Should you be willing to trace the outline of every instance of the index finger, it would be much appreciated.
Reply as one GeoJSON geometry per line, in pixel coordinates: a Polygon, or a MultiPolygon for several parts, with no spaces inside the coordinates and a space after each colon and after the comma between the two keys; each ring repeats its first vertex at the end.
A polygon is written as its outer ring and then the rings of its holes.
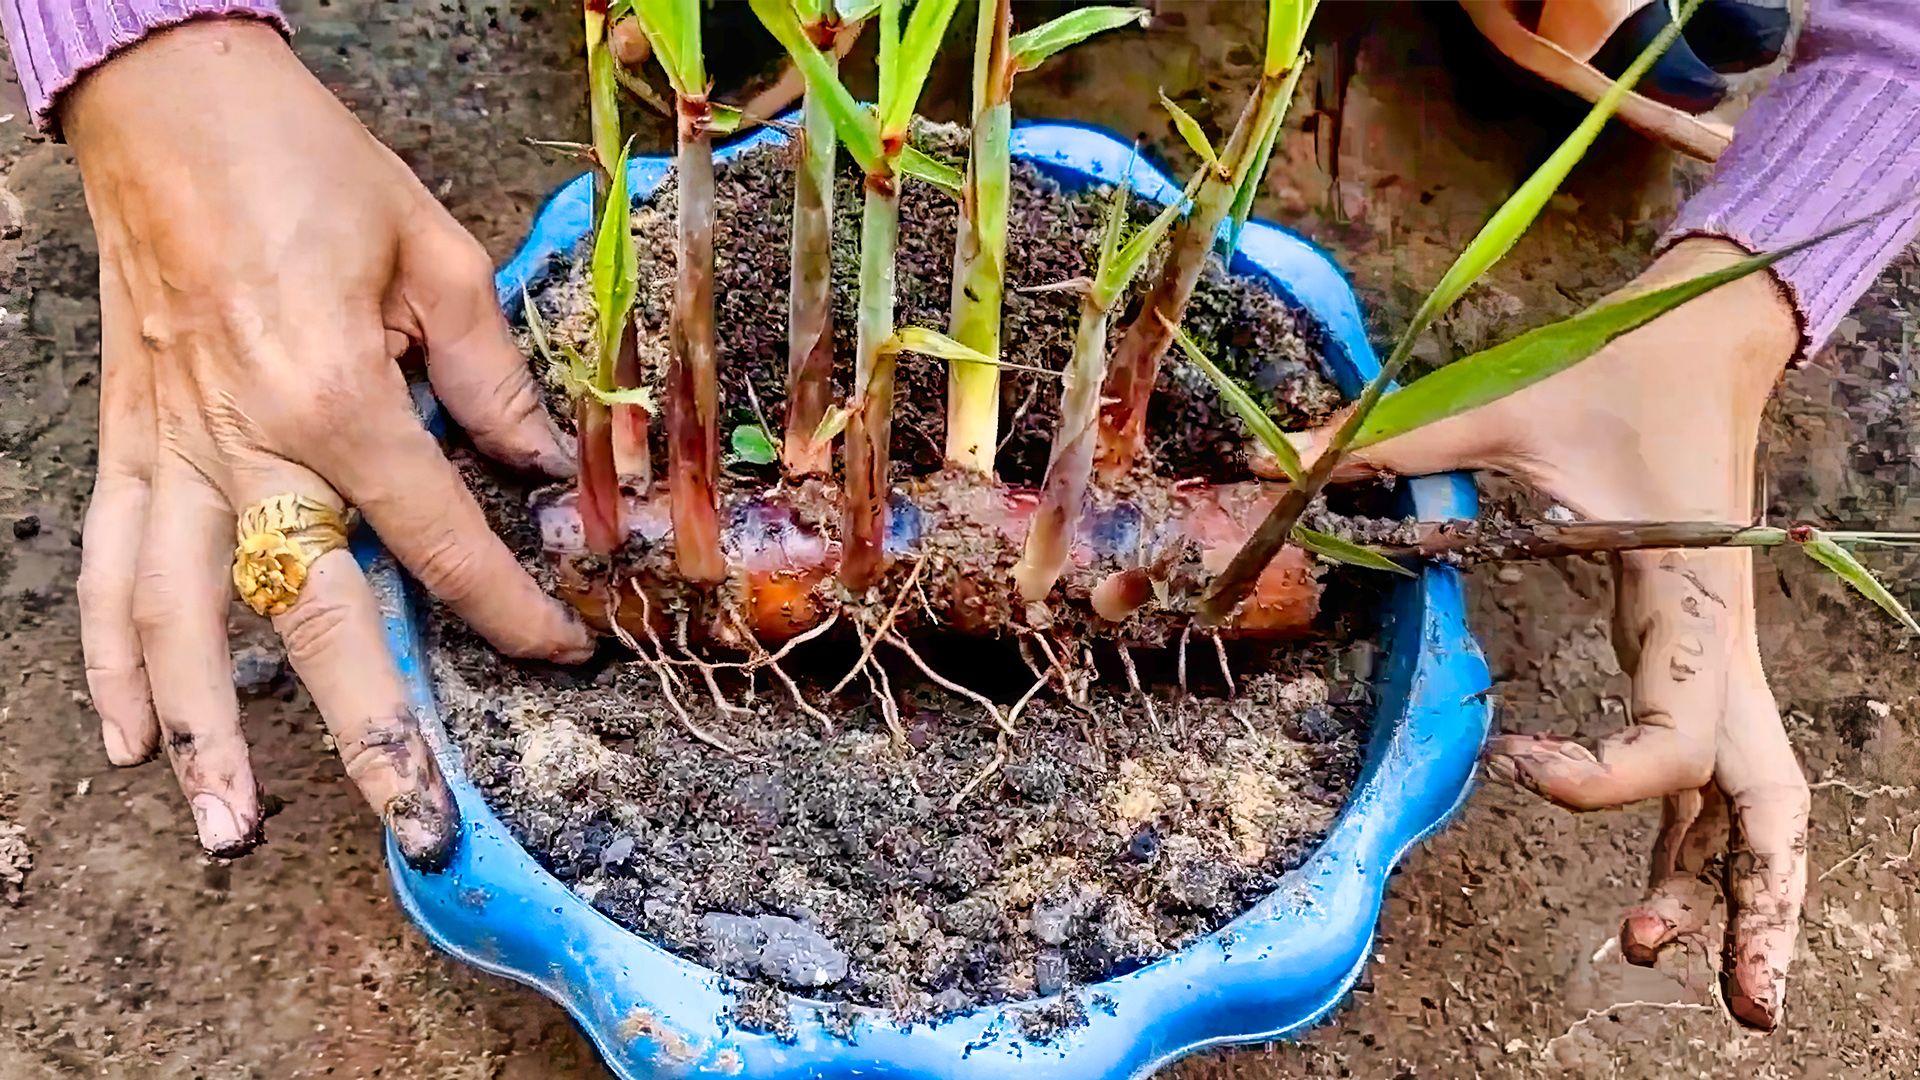
{"type": "Polygon", "coordinates": [[[489,525],[481,509],[431,435],[411,415],[396,371],[392,385],[361,394],[343,431],[310,454],[317,472],[363,513],[382,540],[409,571],[500,651],[511,656],[570,663],[585,660],[595,648],[591,635],[572,609],[543,591],[489,525]]]}

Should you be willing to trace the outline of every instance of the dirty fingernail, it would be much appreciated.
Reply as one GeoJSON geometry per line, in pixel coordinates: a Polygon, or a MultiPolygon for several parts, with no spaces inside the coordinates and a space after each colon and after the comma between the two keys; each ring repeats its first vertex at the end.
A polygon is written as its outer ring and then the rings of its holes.
{"type": "Polygon", "coordinates": [[[575,609],[559,601],[553,601],[566,627],[562,639],[552,654],[553,662],[565,664],[579,664],[592,657],[597,647],[596,637],[575,609]]]}
{"type": "Polygon", "coordinates": [[[550,415],[547,419],[547,426],[551,439],[551,448],[541,453],[537,463],[541,470],[556,478],[565,478],[571,476],[577,468],[577,451],[574,437],[561,429],[555,420],[550,415]]]}
{"type": "Polygon", "coordinates": [[[1490,755],[1485,760],[1485,769],[1491,775],[1507,783],[1517,783],[1517,767],[1513,759],[1504,755],[1490,755]]]}
{"type": "Polygon", "coordinates": [[[458,846],[460,817],[449,796],[443,790],[431,794],[421,791],[410,791],[394,797],[385,807],[385,820],[403,856],[412,868],[425,872],[436,872],[446,868],[458,846]]]}
{"type": "Polygon", "coordinates": [[[1651,966],[1656,962],[1659,951],[1666,943],[1674,928],[1671,922],[1651,912],[1637,911],[1628,914],[1623,921],[1620,936],[1621,953],[1628,962],[1640,966],[1651,966]]]}
{"type": "Polygon", "coordinates": [[[127,767],[141,764],[150,759],[152,754],[150,749],[144,753],[134,748],[130,743],[123,729],[115,723],[107,722],[101,725],[101,735],[106,754],[111,764],[120,767],[127,767]]]}
{"type": "Polygon", "coordinates": [[[1756,976],[1737,970],[1727,981],[1732,985],[1724,987],[1729,1009],[1742,1024],[1763,1031],[1773,1031],[1777,1025],[1784,1005],[1785,984],[1783,980],[1764,974],[1756,976]]]}
{"type": "Polygon", "coordinates": [[[251,831],[243,825],[239,817],[227,803],[214,794],[204,792],[192,797],[190,804],[202,847],[210,854],[223,857],[230,857],[243,854],[252,847],[251,831]]]}

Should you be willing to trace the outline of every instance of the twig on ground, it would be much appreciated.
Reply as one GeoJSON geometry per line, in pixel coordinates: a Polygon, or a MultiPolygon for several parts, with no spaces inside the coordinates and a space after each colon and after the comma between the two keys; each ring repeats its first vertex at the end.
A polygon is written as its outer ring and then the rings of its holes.
{"type": "Polygon", "coordinates": [[[1913,794],[1913,788],[1908,786],[1881,785],[1871,788],[1863,788],[1843,779],[1836,778],[1820,781],[1809,785],[1810,790],[1837,788],[1864,800],[1883,795],[1892,798],[1903,798],[1913,794]]]}
{"type": "Polygon", "coordinates": [[[1623,1010],[1634,1008],[1642,1008],[1664,1011],[1697,1011],[1714,1012],[1718,1010],[1718,1005],[1690,1002],[1660,1002],[1640,1000],[1613,1003],[1601,1009],[1589,1009],[1581,1019],[1574,1022],[1568,1029],[1539,1047],[1539,1057],[1550,1058],[1556,1045],[1597,1020],[1608,1018],[1623,1010]]]}
{"type": "Polygon", "coordinates": [[[1846,858],[1835,864],[1826,871],[1819,875],[1817,881],[1824,882],[1844,868],[1859,861],[1873,846],[1873,842],[1869,841],[1862,845],[1846,858]]]}
{"type": "Polygon", "coordinates": [[[1917,854],[1920,854],[1920,824],[1916,824],[1913,830],[1908,850],[1904,855],[1892,856],[1881,863],[1880,869],[1891,869],[1897,866],[1904,866],[1910,864],[1917,854]]]}

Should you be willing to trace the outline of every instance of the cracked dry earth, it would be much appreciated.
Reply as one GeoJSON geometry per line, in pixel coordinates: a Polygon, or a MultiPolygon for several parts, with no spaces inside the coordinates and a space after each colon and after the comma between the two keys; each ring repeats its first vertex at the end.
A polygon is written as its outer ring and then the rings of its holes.
{"type": "MultiPolygon", "coordinates": [[[[347,785],[304,696],[262,651],[243,656],[250,738],[263,784],[280,805],[264,850],[231,865],[204,860],[164,765],[118,773],[106,766],[85,701],[73,583],[97,417],[97,326],[92,243],[76,174],[65,151],[30,134],[15,104],[0,106],[0,364],[0,981],[0,1077],[228,1077],[591,1078],[605,1073],[558,1007],[435,954],[390,903],[374,824],[347,785]]],[[[1920,680],[1894,627],[1802,559],[1761,558],[1758,602],[1764,652],[1814,791],[1813,881],[1784,1033],[1769,1039],[1734,1030],[1709,1007],[1711,947],[1648,971],[1623,965],[1607,945],[1620,909],[1637,899],[1658,811],[1652,805],[1576,818],[1499,787],[1478,790],[1455,825],[1416,853],[1391,885],[1372,964],[1347,1004],[1297,1043],[1206,1055],[1169,1070],[1182,1080],[1288,1077],[1910,1077],[1920,1074],[1920,853],[1912,845],[1920,819],[1920,680]]],[[[1326,244],[1348,265],[1378,325],[1395,327],[1496,200],[1573,119],[1484,60],[1447,5],[1340,4],[1322,9],[1328,41],[1359,35],[1335,148],[1330,103],[1287,138],[1259,209],[1326,244]]],[[[542,197],[573,169],[521,140],[583,135],[573,58],[578,31],[564,4],[289,2],[303,56],[498,255],[507,253],[542,197]]],[[[1920,268],[1910,256],[1888,271],[1827,353],[1787,378],[1765,428],[1768,513],[1853,527],[1920,528],[1912,345],[1920,268]]],[[[1695,170],[1611,132],[1536,230],[1439,331],[1427,360],[1578,308],[1630,276],[1695,170]]],[[[1625,685],[1604,630],[1611,595],[1603,567],[1566,563],[1477,570],[1473,614],[1500,683],[1500,722],[1515,729],[1596,736],[1619,722],[1625,685]]],[[[1094,42],[1021,83],[1021,112],[1103,123],[1184,167],[1187,154],[1151,103],[1159,86],[1212,125],[1230,119],[1250,76],[1257,4],[1165,4],[1162,36],[1094,42]]],[[[1920,599],[1920,564],[1895,554],[1874,560],[1898,595],[1920,599]]],[[[964,50],[927,92],[934,103],[964,99],[964,50]]],[[[244,644],[265,644],[261,629],[236,618],[244,644]]],[[[666,145],[658,124],[641,128],[641,145],[666,145]]]]}

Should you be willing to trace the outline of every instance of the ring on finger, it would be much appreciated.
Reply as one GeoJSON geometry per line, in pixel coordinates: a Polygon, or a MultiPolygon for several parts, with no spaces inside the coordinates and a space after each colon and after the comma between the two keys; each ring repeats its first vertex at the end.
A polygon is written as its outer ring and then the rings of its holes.
{"type": "Polygon", "coordinates": [[[272,496],[248,506],[238,515],[232,577],[239,596],[259,615],[279,615],[290,609],[298,598],[313,562],[328,552],[347,545],[347,522],[341,512],[324,502],[308,496],[290,493],[272,496]]]}

